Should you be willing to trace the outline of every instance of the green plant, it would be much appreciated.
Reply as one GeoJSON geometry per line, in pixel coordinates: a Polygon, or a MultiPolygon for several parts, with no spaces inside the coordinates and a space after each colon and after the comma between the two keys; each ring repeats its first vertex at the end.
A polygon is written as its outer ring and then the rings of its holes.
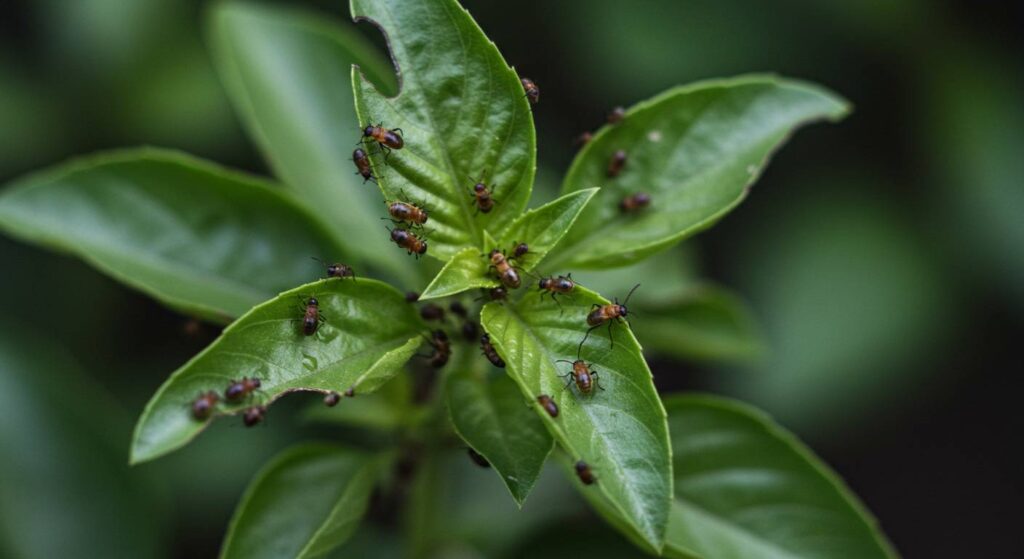
{"type": "Polygon", "coordinates": [[[644,551],[674,557],[867,557],[895,555],[860,504],[810,452],[760,413],[721,398],[693,395],[660,398],[628,322],[588,331],[585,315],[642,279],[643,287],[629,308],[650,314],[651,349],[670,355],[711,359],[756,353],[758,342],[740,304],[723,289],[694,281],[680,270],[673,245],[714,223],[743,199],[770,155],[799,124],[845,116],[847,103],[819,87],[767,75],[708,81],[671,90],[629,109],[621,123],[601,128],[575,158],[557,199],[528,211],[537,160],[532,114],[518,77],[475,23],[455,1],[352,0],[352,15],[381,25],[400,73],[398,84],[384,60],[353,31],[298,14],[228,3],[211,11],[211,37],[226,87],[281,183],[271,184],[168,150],[144,149],[102,154],[21,179],[0,195],[0,226],[11,235],[73,254],[182,312],[229,324],[217,340],[170,376],[144,409],[131,444],[132,463],[148,461],[186,445],[215,418],[273,402],[289,392],[355,393],[336,408],[310,410],[311,420],[378,433],[378,444],[304,445],[288,450],[258,474],[237,509],[222,550],[225,557],[318,556],[344,543],[356,530],[375,487],[407,497],[407,548],[424,555],[436,546],[434,478],[458,438],[488,460],[516,502],[522,506],[556,444],[555,460],[600,515],[644,551]],[[530,253],[518,262],[525,274],[574,272],[581,285],[555,303],[528,289],[511,290],[509,300],[487,302],[467,320],[481,324],[508,367],[500,372],[451,328],[452,356],[437,375],[415,358],[431,328],[399,291],[369,274],[421,292],[420,301],[448,298],[473,308],[480,290],[497,286],[483,254],[526,241],[530,253]],[[429,211],[427,256],[416,261],[390,244],[379,220],[383,207],[381,195],[421,202],[429,211]],[[387,156],[373,149],[372,166],[380,191],[354,176],[347,156],[365,124],[402,129],[406,147],[387,156]],[[194,398],[245,375],[262,379],[260,390],[241,403],[220,402],[210,420],[195,420],[189,409],[194,398]],[[588,395],[565,385],[563,361],[580,358],[599,372],[601,388],[588,395]],[[322,273],[310,254],[353,264],[357,278],[305,281],[322,273]],[[324,321],[314,335],[302,335],[300,299],[316,296],[324,321]],[[498,203],[491,212],[475,212],[469,188],[479,178],[492,187],[498,203]],[[624,195],[651,192],[654,202],[638,214],[622,215],[617,206],[624,195]],[[606,177],[608,156],[619,148],[630,154],[627,169],[615,179],[606,177]],[[598,482],[583,486],[572,471],[579,459],[588,462],[598,482]],[[544,393],[556,399],[560,414],[552,418],[535,400],[544,393]],[[396,465],[417,467],[412,482],[391,477],[396,465]]]}

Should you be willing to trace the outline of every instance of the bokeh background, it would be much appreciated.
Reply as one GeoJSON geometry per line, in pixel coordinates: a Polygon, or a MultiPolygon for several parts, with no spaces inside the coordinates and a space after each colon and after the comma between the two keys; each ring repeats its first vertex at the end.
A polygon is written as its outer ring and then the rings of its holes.
{"type": "MultiPolygon", "coordinates": [[[[1012,557],[1024,550],[1024,532],[1019,529],[1022,482],[1020,397],[1013,383],[1024,371],[1020,348],[1024,310],[1024,44],[1022,4],[934,0],[810,1],[575,0],[506,2],[462,1],[512,65],[543,89],[535,114],[539,141],[539,187],[555,188],[572,156],[571,138],[600,122],[611,105],[630,105],[672,85],[763,70],[822,83],[853,101],[855,112],[840,124],[802,129],[775,158],[745,203],[714,228],[687,243],[705,275],[742,293],[760,324],[768,349],[759,359],[731,366],[658,360],[651,364],[661,390],[699,389],[728,394],[761,406],[810,444],[864,500],[905,557],[1012,557]]],[[[166,376],[216,335],[71,259],[0,238],[0,510],[0,552],[21,556],[20,542],[46,534],[53,546],[35,557],[103,556],[100,550],[118,550],[126,556],[213,557],[244,485],[266,459],[297,438],[321,433],[284,413],[254,434],[221,424],[188,448],[134,470],[126,467],[129,432],[142,407],[166,376]]],[[[0,182],[79,153],[142,143],[170,147],[263,174],[267,168],[242,132],[212,67],[203,39],[204,2],[175,0],[14,0],[0,9],[0,182]]],[[[471,543],[456,555],[550,553],[594,547],[594,558],[635,553],[603,525],[583,520],[555,524],[565,483],[548,475],[530,500],[535,501],[513,544],[491,533],[499,521],[481,525],[479,514],[515,516],[496,476],[468,472],[451,499],[459,535],[471,543]]],[[[304,3],[338,19],[347,18],[343,1],[304,3]]],[[[374,545],[366,530],[356,545],[374,545]]]]}

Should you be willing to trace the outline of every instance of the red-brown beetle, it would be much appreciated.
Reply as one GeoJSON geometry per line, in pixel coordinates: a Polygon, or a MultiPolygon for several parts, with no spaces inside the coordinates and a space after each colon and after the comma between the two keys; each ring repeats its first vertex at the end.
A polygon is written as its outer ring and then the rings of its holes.
{"type": "Polygon", "coordinates": [[[555,401],[549,395],[544,394],[537,396],[537,401],[546,412],[553,418],[557,418],[559,414],[559,409],[555,401]]]}
{"type": "Polygon", "coordinates": [[[586,485],[591,485],[597,482],[596,477],[589,465],[582,460],[580,460],[575,463],[574,468],[581,482],[586,485]]]}
{"type": "Polygon", "coordinates": [[[622,213],[628,213],[635,212],[648,206],[651,201],[651,196],[646,193],[633,193],[623,198],[619,204],[619,208],[622,213]]]}
{"type": "Polygon", "coordinates": [[[362,149],[357,148],[353,153],[353,160],[357,169],[357,174],[361,175],[364,179],[364,183],[368,180],[375,180],[374,176],[373,176],[369,158],[366,152],[362,149]]]}
{"type": "Polygon", "coordinates": [[[257,378],[244,377],[240,380],[232,380],[224,393],[225,400],[232,402],[239,402],[261,387],[261,380],[257,378]]]}
{"type": "Polygon", "coordinates": [[[536,84],[530,78],[521,78],[521,82],[523,86],[525,93],[531,104],[535,104],[539,102],[540,91],[536,84]]]}
{"type": "Polygon", "coordinates": [[[616,297],[613,303],[602,305],[596,303],[592,305],[592,311],[586,316],[586,322],[590,327],[580,345],[581,348],[589,335],[593,330],[606,323],[608,324],[608,329],[610,345],[614,345],[611,328],[613,322],[623,322],[629,313],[626,304],[633,293],[641,284],[636,284],[630,291],[623,303],[620,303],[616,297]]]}
{"type": "Polygon", "coordinates": [[[484,333],[480,338],[480,342],[483,355],[496,367],[501,368],[505,368],[506,364],[502,358],[498,354],[490,340],[489,334],[484,333]]]}
{"type": "Polygon", "coordinates": [[[320,313],[318,300],[314,297],[310,297],[306,302],[304,313],[302,320],[302,330],[304,335],[309,336],[314,334],[325,320],[324,316],[320,313]]]}
{"type": "Polygon", "coordinates": [[[496,202],[492,196],[492,192],[483,181],[477,181],[472,188],[472,193],[471,195],[475,200],[477,211],[485,214],[490,212],[493,208],[496,202]]]}
{"type": "Polygon", "coordinates": [[[201,394],[192,402],[191,407],[192,414],[195,419],[202,420],[208,419],[219,400],[218,394],[213,391],[209,391],[201,394]]]}
{"type": "Polygon", "coordinates": [[[451,353],[451,347],[449,339],[444,330],[437,329],[432,332],[431,338],[428,338],[428,342],[434,350],[433,354],[421,355],[427,358],[431,367],[438,368],[443,367],[449,360],[451,353]]]}
{"type": "Polygon", "coordinates": [[[330,391],[327,395],[324,396],[324,404],[328,407],[333,407],[337,405],[340,401],[341,395],[334,391],[330,391]]]}
{"type": "Polygon", "coordinates": [[[262,406],[255,406],[245,410],[243,413],[243,422],[246,427],[250,427],[254,426],[262,421],[266,412],[266,407],[262,406]]]}
{"type": "Polygon", "coordinates": [[[576,361],[560,360],[555,362],[561,362],[570,363],[572,368],[569,372],[562,376],[569,379],[563,389],[574,383],[582,394],[591,394],[595,386],[603,391],[605,389],[599,385],[598,372],[595,370],[583,360],[578,358],[576,361]]]}
{"type": "Polygon", "coordinates": [[[555,295],[569,295],[573,290],[576,283],[572,280],[571,273],[565,276],[550,277],[540,279],[539,285],[540,296],[542,300],[545,294],[550,294],[551,298],[560,306],[560,304],[555,295]]]}
{"type": "Polygon", "coordinates": [[[489,255],[490,264],[488,270],[493,269],[497,278],[505,287],[513,289],[520,287],[521,283],[521,279],[517,270],[508,261],[503,251],[498,249],[493,249],[489,255]]]}
{"type": "Polygon", "coordinates": [[[390,129],[384,128],[380,122],[377,126],[369,125],[363,129],[363,138],[369,138],[377,142],[386,155],[389,155],[391,149],[400,149],[404,147],[404,140],[401,134],[403,132],[400,128],[390,129]]]}
{"type": "Polygon", "coordinates": [[[627,153],[623,150],[617,150],[610,159],[607,170],[607,176],[611,178],[617,177],[621,172],[626,164],[627,160],[627,153]]]}
{"type": "Polygon", "coordinates": [[[396,228],[392,230],[389,229],[391,238],[393,242],[400,247],[407,250],[408,254],[415,254],[417,258],[421,255],[426,253],[428,246],[426,241],[418,237],[414,234],[407,230],[402,228],[396,228]]]}

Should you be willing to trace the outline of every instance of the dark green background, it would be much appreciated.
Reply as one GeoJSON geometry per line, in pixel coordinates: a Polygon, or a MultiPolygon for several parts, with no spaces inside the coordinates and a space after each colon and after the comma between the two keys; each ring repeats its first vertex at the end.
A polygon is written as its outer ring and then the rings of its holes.
{"type": "MultiPolygon", "coordinates": [[[[657,361],[651,364],[662,391],[696,388],[731,394],[763,407],[810,443],[842,475],[878,517],[897,548],[907,557],[1007,557],[1024,545],[1017,521],[1021,493],[1018,394],[1008,387],[1024,368],[1018,348],[1024,311],[1024,160],[1024,82],[1020,4],[908,1],[595,1],[466,2],[467,7],[512,65],[541,86],[541,103],[535,107],[540,187],[554,189],[572,156],[571,137],[598,124],[611,105],[633,103],[679,83],[756,71],[775,72],[824,84],[851,100],[856,110],[845,122],[803,129],[776,157],[745,203],[713,229],[692,241],[707,274],[747,297],[773,349],[762,360],[742,366],[718,367],[657,361]]],[[[174,147],[247,170],[266,172],[265,165],[242,133],[211,67],[201,34],[202,3],[171,0],[39,0],[7,3],[0,13],[0,180],[97,149],[146,144],[174,147]]],[[[0,313],[5,341],[41,340],[40,355],[63,349],[107,395],[82,399],[71,385],[51,405],[82,405],[109,420],[127,458],[128,431],[146,400],[167,374],[214,337],[214,329],[187,336],[182,318],[71,260],[1,238],[0,313]]],[[[134,472],[150,528],[156,527],[168,556],[212,556],[244,486],[266,458],[309,430],[289,415],[307,401],[294,395],[255,433],[221,424],[189,448],[134,472]]],[[[609,529],[584,517],[523,547],[553,551],[569,537],[617,557],[609,529]]],[[[3,418],[11,426],[47,433],[27,412],[3,418]]],[[[336,17],[347,17],[343,1],[310,3],[336,17]]],[[[0,460],[9,464],[26,449],[1,448],[0,460]]],[[[81,468],[101,468],[97,459],[83,457],[81,468]]],[[[78,486],[83,496],[103,488],[78,486]]],[[[8,368],[3,375],[34,374],[8,368]]]]}

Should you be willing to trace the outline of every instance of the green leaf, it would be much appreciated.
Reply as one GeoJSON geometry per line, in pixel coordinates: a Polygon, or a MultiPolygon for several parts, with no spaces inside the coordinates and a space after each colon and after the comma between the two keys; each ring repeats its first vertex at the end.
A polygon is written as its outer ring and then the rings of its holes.
{"type": "Polygon", "coordinates": [[[272,7],[232,2],[218,5],[209,13],[209,33],[215,61],[230,97],[240,117],[268,159],[276,175],[308,201],[338,239],[358,257],[410,278],[412,273],[410,261],[390,244],[388,237],[378,218],[386,214],[377,188],[356,175],[351,155],[362,134],[352,106],[351,65],[357,63],[372,80],[391,92],[397,86],[390,65],[352,25],[340,25],[319,14],[288,8],[272,7]]]}
{"type": "Polygon", "coordinates": [[[889,558],[897,556],[868,512],[837,476],[797,439],[759,411],[741,403],[713,396],[687,395],[667,399],[674,456],[675,494],[666,540],[666,555],[686,555],[694,550],[707,559],[758,558],[889,558]]]}
{"type": "Polygon", "coordinates": [[[77,255],[105,273],[173,307],[220,321],[239,315],[276,293],[324,273],[309,256],[342,256],[342,252],[322,226],[304,208],[285,193],[258,180],[171,150],[140,149],[106,153],[73,161],[20,179],[0,195],[0,228],[17,238],[77,255]]]}
{"type": "Polygon", "coordinates": [[[344,543],[354,532],[367,507],[376,476],[383,468],[382,460],[367,453],[320,444],[306,444],[285,450],[256,475],[235,511],[220,555],[221,559],[242,558],[250,559],[287,557],[302,558],[319,557],[344,543]]]}
{"type": "Polygon", "coordinates": [[[52,336],[27,332],[25,324],[0,321],[0,409],[4,410],[5,421],[0,421],[0,526],[0,556],[29,559],[61,557],[94,558],[125,557],[141,558],[166,556],[167,545],[161,541],[162,526],[167,526],[161,489],[148,474],[128,468],[123,459],[123,441],[132,425],[118,406],[61,347],[53,345],[52,336]]]}
{"type": "Polygon", "coordinates": [[[481,246],[483,228],[496,233],[521,214],[529,198],[535,170],[535,137],[531,114],[519,78],[465,10],[453,0],[424,0],[416,3],[397,0],[351,0],[353,16],[358,20],[368,20],[382,27],[399,70],[400,91],[397,97],[386,98],[364,78],[361,71],[352,69],[357,113],[363,125],[382,123],[387,129],[402,128],[405,147],[385,157],[373,155],[373,164],[382,189],[388,199],[405,197],[424,204],[430,213],[429,255],[446,261],[467,246],[481,246]],[[485,181],[497,202],[490,213],[477,213],[471,189],[476,178],[485,181]]]}
{"type": "Polygon", "coordinates": [[[226,328],[220,337],[202,352],[172,374],[148,403],[136,427],[131,454],[132,464],[149,460],[185,445],[210,422],[194,420],[189,407],[198,394],[211,390],[222,393],[231,380],[246,376],[259,378],[263,385],[245,402],[230,405],[222,399],[214,415],[234,414],[256,404],[264,405],[289,392],[299,390],[343,392],[352,386],[357,394],[372,392],[394,375],[415,352],[422,341],[420,331],[424,328],[414,309],[396,289],[375,280],[329,279],[301,286],[258,306],[226,328]],[[324,321],[314,335],[305,336],[300,329],[304,308],[301,300],[309,296],[317,297],[324,321]]]}
{"type": "Polygon", "coordinates": [[[459,252],[449,260],[420,296],[420,300],[445,297],[453,295],[470,289],[496,286],[500,283],[487,273],[487,259],[479,248],[468,248],[459,252]]]}
{"type": "Polygon", "coordinates": [[[584,396],[573,386],[566,389],[563,377],[570,366],[556,360],[576,360],[579,345],[587,329],[585,318],[592,303],[606,304],[606,300],[588,290],[577,286],[571,299],[563,296],[560,307],[550,300],[527,296],[514,305],[490,303],[483,308],[482,323],[507,364],[509,373],[532,403],[539,394],[551,395],[560,408],[560,415],[553,419],[537,405],[533,406],[561,446],[576,460],[582,459],[591,465],[598,479],[596,484],[586,488],[585,492],[600,491],[632,528],[653,548],[661,549],[668,517],[672,488],[670,453],[665,413],[636,340],[624,325],[613,325],[615,343],[611,348],[605,327],[594,330],[580,356],[599,374],[600,385],[605,388],[584,396]]]}
{"type": "Polygon", "coordinates": [[[517,218],[501,236],[500,247],[510,251],[516,242],[526,242],[530,251],[518,262],[524,270],[532,270],[536,264],[541,262],[571,228],[586,205],[597,192],[598,188],[590,188],[565,195],[540,207],[529,211],[517,218]]]}
{"type": "Polygon", "coordinates": [[[601,129],[576,157],[564,181],[563,194],[600,185],[601,190],[551,257],[551,266],[605,268],[627,265],[712,225],[741,201],[773,153],[799,125],[820,119],[839,120],[849,111],[845,101],[817,86],[770,76],[748,76],[725,80],[714,80],[676,88],[632,107],[621,123],[601,129]],[[651,195],[651,206],[630,214],[623,214],[617,206],[626,195],[641,192],[651,195]],[[624,170],[615,179],[605,176],[610,156],[618,149],[626,150],[628,159],[624,170]]]}
{"type": "Polygon", "coordinates": [[[311,422],[351,427],[372,429],[381,432],[393,431],[409,427],[417,417],[418,408],[414,408],[410,398],[412,389],[409,375],[397,375],[375,392],[369,394],[361,393],[355,398],[344,397],[335,407],[328,407],[319,402],[311,405],[305,412],[305,418],[311,422]]]}
{"type": "Polygon", "coordinates": [[[553,444],[553,440],[513,380],[507,375],[497,371],[490,364],[466,346],[459,346],[445,386],[448,407],[455,430],[473,449],[486,458],[500,476],[515,500],[521,506],[535,483],[553,444]]]}
{"type": "Polygon", "coordinates": [[[707,283],[685,286],[683,293],[673,299],[665,300],[660,305],[647,302],[629,306],[637,308],[640,318],[632,326],[638,338],[644,340],[645,348],[656,353],[686,359],[728,361],[747,361],[761,355],[764,350],[764,344],[755,321],[746,305],[732,292],[722,287],[707,283]]]}

